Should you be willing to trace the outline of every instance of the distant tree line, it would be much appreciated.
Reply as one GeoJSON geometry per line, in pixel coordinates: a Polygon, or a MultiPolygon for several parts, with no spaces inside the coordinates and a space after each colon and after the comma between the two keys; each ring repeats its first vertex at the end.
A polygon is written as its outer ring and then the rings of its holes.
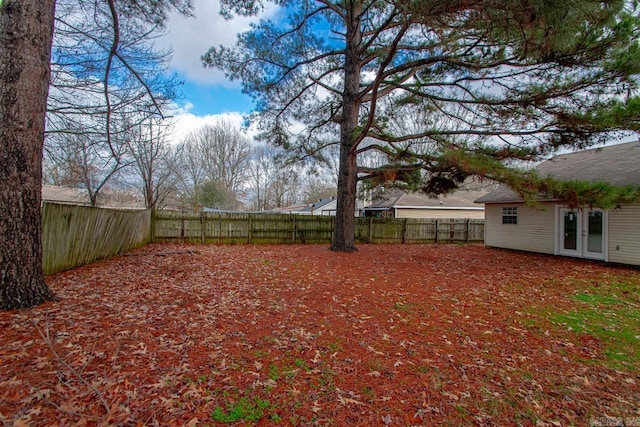
{"type": "Polygon", "coordinates": [[[92,142],[91,136],[83,133],[49,135],[45,142],[44,183],[83,189],[89,197],[92,205],[99,206],[105,190],[134,191],[143,197],[147,208],[180,207],[186,209],[211,208],[227,210],[266,210],[301,203],[309,203],[335,194],[335,174],[326,163],[319,163],[314,166],[285,162],[282,150],[266,145],[253,143],[240,127],[227,120],[221,119],[194,129],[176,143],[170,143],[171,119],[150,118],[131,125],[115,139],[119,141],[117,155],[105,146],[92,142]]]}

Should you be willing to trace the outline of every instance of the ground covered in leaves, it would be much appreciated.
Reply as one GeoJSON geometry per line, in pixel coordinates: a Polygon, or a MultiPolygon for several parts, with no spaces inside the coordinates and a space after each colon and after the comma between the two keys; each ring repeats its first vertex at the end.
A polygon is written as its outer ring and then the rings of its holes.
{"type": "Polygon", "coordinates": [[[420,425],[619,425],[640,425],[640,271],[577,260],[489,249],[474,245],[361,245],[357,254],[331,253],[326,246],[232,246],[151,244],[127,255],[48,277],[47,282],[61,300],[23,311],[0,312],[0,421],[6,425],[215,425],[222,423],[273,425],[399,426],[420,425]]]}

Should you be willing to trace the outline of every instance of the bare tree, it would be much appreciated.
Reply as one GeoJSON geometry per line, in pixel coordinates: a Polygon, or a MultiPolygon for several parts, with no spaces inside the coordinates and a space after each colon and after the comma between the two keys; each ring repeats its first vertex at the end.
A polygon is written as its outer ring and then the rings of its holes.
{"type": "Polygon", "coordinates": [[[302,201],[301,193],[303,177],[303,170],[301,165],[287,163],[283,161],[281,150],[271,146],[261,145],[254,148],[248,166],[249,174],[247,184],[253,209],[258,210],[268,210],[274,208],[288,206],[302,201]]]}
{"type": "Polygon", "coordinates": [[[163,207],[168,196],[175,192],[175,175],[172,165],[173,153],[167,142],[167,137],[171,130],[170,126],[165,120],[149,118],[145,123],[138,124],[132,133],[132,138],[127,140],[128,152],[132,159],[132,166],[137,178],[137,185],[143,195],[146,207],[150,209],[157,209],[163,207]]]}
{"type": "Polygon", "coordinates": [[[326,176],[319,175],[314,173],[311,173],[306,175],[302,185],[304,201],[308,203],[312,203],[336,195],[336,185],[326,176]]]}
{"type": "Polygon", "coordinates": [[[262,145],[254,148],[250,159],[248,163],[248,176],[247,185],[249,190],[252,209],[257,210],[269,210],[272,206],[269,199],[271,188],[276,178],[278,168],[274,159],[276,150],[271,147],[262,145]]]}
{"type": "Polygon", "coordinates": [[[190,135],[195,139],[201,148],[209,178],[219,180],[230,193],[237,194],[245,181],[247,174],[246,167],[250,154],[251,146],[247,138],[238,127],[225,120],[220,120],[211,125],[206,125],[190,135]]]}
{"type": "Polygon", "coordinates": [[[76,184],[87,192],[93,205],[97,203],[100,193],[112,178],[129,165],[128,154],[129,140],[137,135],[141,125],[156,116],[161,117],[168,102],[173,96],[177,80],[165,72],[171,53],[155,51],[153,42],[162,32],[161,21],[148,23],[142,15],[133,14],[128,3],[99,2],[84,0],[58,0],[53,46],[52,75],[48,106],[47,138],[45,142],[48,170],[61,170],[63,165],[76,165],[68,171],[80,171],[76,184]]]}
{"type": "Polygon", "coordinates": [[[289,166],[279,167],[275,178],[270,188],[269,199],[272,207],[281,208],[297,203],[301,203],[302,199],[300,194],[302,185],[300,171],[295,165],[287,165],[289,166]]]}
{"type": "Polygon", "coordinates": [[[217,182],[224,191],[237,199],[248,177],[248,166],[251,153],[251,146],[247,138],[238,127],[225,120],[220,120],[215,123],[204,125],[188,134],[179,145],[179,163],[181,191],[189,197],[193,198],[197,189],[202,187],[205,182],[217,182]]]}
{"type": "MultiPolygon", "coordinates": [[[[68,132],[49,134],[46,139],[45,150],[47,161],[59,166],[56,170],[62,170],[66,165],[68,173],[65,180],[86,191],[92,206],[97,206],[101,193],[110,180],[130,164],[128,145],[130,140],[133,136],[133,128],[126,124],[127,131],[114,132],[110,138],[110,143],[106,144],[102,136],[95,134],[85,134],[80,127],[75,133],[68,132]]],[[[117,122],[120,123],[127,123],[126,117],[117,122]]]]}
{"type": "Polygon", "coordinates": [[[207,175],[198,145],[187,142],[186,138],[175,147],[175,161],[173,164],[173,170],[176,176],[176,181],[179,195],[182,200],[188,201],[188,204],[195,205],[197,202],[196,190],[202,186],[207,180],[207,175]]]}

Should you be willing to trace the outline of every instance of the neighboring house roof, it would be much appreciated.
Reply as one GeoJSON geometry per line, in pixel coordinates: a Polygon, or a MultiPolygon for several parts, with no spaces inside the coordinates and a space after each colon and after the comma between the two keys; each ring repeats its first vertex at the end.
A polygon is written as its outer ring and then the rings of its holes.
{"type": "Polygon", "coordinates": [[[468,209],[477,210],[478,206],[473,202],[487,192],[460,190],[452,193],[435,197],[419,193],[407,193],[400,191],[393,191],[387,196],[376,201],[369,206],[365,207],[364,210],[414,209],[468,209]]]}
{"type": "Polygon", "coordinates": [[[200,211],[209,213],[230,214],[257,214],[272,213],[269,211],[246,210],[220,209],[216,208],[202,207],[200,211]]]}
{"type": "MultiPolygon", "coordinates": [[[[334,196],[329,198],[323,199],[311,205],[306,204],[302,205],[293,205],[286,207],[272,209],[268,212],[287,214],[314,215],[335,215],[337,208],[337,200],[334,196]]],[[[355,211],[356,217],[360,215],[364,201],[356,198],[356,207],[355,211]]]]}
{"type": "MultiPolygon", "coordinates": [[[[91,204],[88,194],[83,189],[51,185],[42,185],[42,201],[45,202],[90,206],[91,204]]],[[[99,202],[98,206],[103,208],[124,209],[145,209],[145,202],[139,197],[132,193],[124,191],[104,191],[99,198],[99,202]]]]}
{"type": "MultiPolygon", "coordinates": [[[[542,163],[536,167],[536,171],[542,176],[551,176],[561,180],[602,181],[614,185],[623,186],[627,185],[640,186],[640,142],[631,142],[590,149],[556,156],[542,163]]],[[[499,188],[476,200],[476,203],[498,203],[519,202],[523,201],[522,197],[506,185],[501,185],[499,188]]]]}
{"type": "Polygon", "coordinates": [[[267,212],[272,213],[281,213],[285,214],[292,213],[296,213],[308,207],[308,205],[304,204],[294,204],[296,205],[291,205],[284,207],[278,207],[267,211],[267,212]]]}
{"type": "Polygon", "coordinates": [[[297,211],[299,213],[312,213],[316,211],[322,211],[326,209],[328,210],[335,210],[335,208],[331,209],[327,209],[331,206],[327,206],[337,201],[336,200],[335,197],[330,197],[328,198],[322,199],[312,204],[305,206],[304,208],[297,211]]]}
{"type": "Polygon", "coordinates": [[[146,209],[145,201],[140,196],[128,191],[114,191],[104,190],[98,199],[98,207],[116,209],[129,209],[142,210],[146,209]]]}
{"type": "Polygon", "coordinates": [[[88,195],[82,190],[77,188],[73,188],[51,185],[42,185],[42,202],[49,202],[66,204],[85,205],[90,205],[90,201],[88,195]]]}

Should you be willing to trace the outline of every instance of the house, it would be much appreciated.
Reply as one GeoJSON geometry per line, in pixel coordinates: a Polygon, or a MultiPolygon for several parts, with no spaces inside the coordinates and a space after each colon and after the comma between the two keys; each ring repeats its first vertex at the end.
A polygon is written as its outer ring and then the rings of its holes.
{"type": "Polygon", "coordinates": [[[86,192],[80,189],[44,184],[42,187],[42,202],[46,202],[62,204],[81,205],[88,206],[91,204],[88,196],[86,192]]]}
{"type": "Polygon", "coordinates": [[[293,213],[304,215],[326,215],[335,216],[337,207],[337,202],[336,198],[332,196],[318,201],[314,203],[307,205],[303,208],[293,213]]]}
{"type": "Polygon", "coordinates": [[[288,206],[282,207],[278,207],[265,211],[267,213],[293,214],[297,214],[302,210],[307,208],[309,206],[306,204],[294,204],[288,206]]]}
{"type": "MultiPolygon", "coordinates": [[[[540,199],[537,206],[527,206],[521,197],[507,186],[501,186],[496,190],[487,194],[475,202],[485,204],[485,246],[496,247],[599,260],[623,264],[640,265],[640,203],[619,205],[609,211],[586,206],[572,209],[553,199],[540,199]]],[[[640,143],[632,142],[581,151],[557,156],[540,164],[536,169],[539,174],[567,180],[602,181],[615,185],[640,187],[640,143]]]]}
{"type": "MultiPolygon", "coordinates": [[[[273,209],[269,212],[287,214],[310,215],[335,216],[337,208],[337,199],[333,196],[329,197],[310,204],[299,204],[278,208],[273,209]]],[[[363,215],[362,213],[364,201],[357,198],[356,203],[355,216],[359,217],[363,215]]]]}
{"type": "Polygon", "coordinates": [[[484,218],[484,208],[475,204],[475,200],[488,193],[479,191],[460,190],[449,194],[433,197],[419,193],[406,193],[399,190],[395,190],[364,208],[364,217],[396,218],[453,218],[480,219],[484,218]]]}
{"type": "Polygon", "coordinates": [[[337,204],[335,197],[331,197],[323,199],[311,204],[298,204],[277,208],[272,209],[268,212],[286,214],[309,215],[330,215],[335,216],[337,204]]]}
{"type": "MultiPolygon", "coordinates": [[[[44,184],[42,187],[42,202],[46,202],[60,204],[91,206],[91,202],[87,192],[83,189],[44,184]]],[[[98,199],[98,206],[102,208],[123,209],[134,209],[138,210],[145,209],[145,204],[143,199],[139,196],[129,191],[118,191],[106,189],[102,191],[98,199]]]]}

